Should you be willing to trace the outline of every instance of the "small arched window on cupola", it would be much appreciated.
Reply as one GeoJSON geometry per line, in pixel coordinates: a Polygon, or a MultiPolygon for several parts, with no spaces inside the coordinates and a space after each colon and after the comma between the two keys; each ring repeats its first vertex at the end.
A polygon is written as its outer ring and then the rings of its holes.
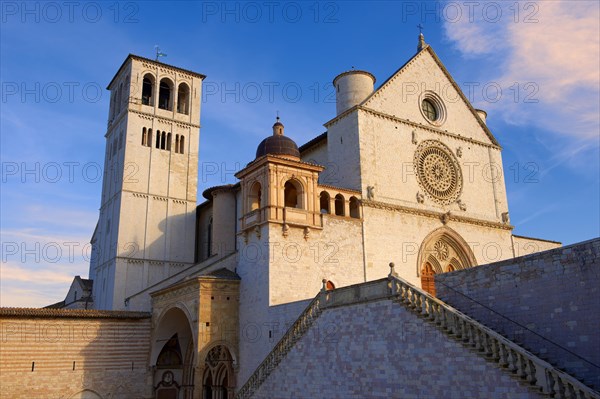
{"type": "Polygon", "coordinates": [[[190,91],[188,86],[184,83],[180,83],[178,87],[177,104],[177,112],[183,114],[189,114],[189,107],[190,91]]]}
{"type": "Polygon", "coordinates": [[[289,179],[284,185],[284,206],[291,208],[303,208],[302,197],[303,192],[302,186],[298,181],[294,179],[289,179]]]}
{"type": "Polygon", "coordinates": [[[254,182],[251,187],[249,197],[249,210],[252,211],[259,209],[260,209],[261,205],[262,195],[262,188],[260,183],[258,182],[254,182]]]}
{"type": "Polygon", "coordinates": [[[350,217],[353,218],[360,218],[360,213],[359,202],[357,198],[353,196],[352,196],[349,201],[349,207],[350,217]]]}
{"type": "Polygon", "coordinates": [[[330,196],[328,192],[323,190],[320,194],[320,213],[325,214],[329,214],[330,212],[330,196]]]}
{"type": "Polygon", "coordinates": [[[173,85],[169,79],[164,78],[160,81],[159,90],[159,102],[158,106],[162,109],[172,111],[172,99],[173,85]]]}
{"type": "Polygon", "coordinates": [[[335,198],[335,215],[340,216],[345,216],[345,199],[342,194],[337,194],[335,198]]]}
{"type": "Polygon", "coordinates": [[[152,106],[153,104],[154,81],[154,77],[149,73],[144,76],[142,86],[142,105],[148,105],[152,106]]]}

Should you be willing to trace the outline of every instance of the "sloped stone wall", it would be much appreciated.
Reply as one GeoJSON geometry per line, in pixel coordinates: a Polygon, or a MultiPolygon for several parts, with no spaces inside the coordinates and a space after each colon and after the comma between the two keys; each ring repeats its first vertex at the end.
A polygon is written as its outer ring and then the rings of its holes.
{"type": "Polygon", "coordinates": [[[581,379],[588,385],[598,389],[600,385],[600,368],[593,365],[600,365],[600,270],[600,238],[560,248],[474,268],[435,276],[437,296],[452,306],[515,341],[536,354],[581,379]]]}
{"type": "Polygon", "coordinates": [[[508,374],[473,351],[450,338],[434,326],[405,309],[402,305],[388,300],[326,309],[256,392],[253,398],[278,399],[338,398],[342,399],[388,398],[419,399],[427,398],[464,399],[468,398],[505,399],[543,398],[508,374]]]}

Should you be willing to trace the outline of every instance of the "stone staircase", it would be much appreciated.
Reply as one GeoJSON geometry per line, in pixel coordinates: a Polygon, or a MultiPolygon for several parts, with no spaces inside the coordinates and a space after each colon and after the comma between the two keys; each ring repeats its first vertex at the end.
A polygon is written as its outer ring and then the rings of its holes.
{"type": "Polygon", "coordinates": [[[322,293],[319,293],[301,314],[292,326],[288,330],[250,377],[236,395],[236,399],[251,398],[254,393],[283,359],[296,343],[307,331],[322,312],[321,305],[323,298],[322,293]]]}
{"type": "Polygon", "coordinates": [[[508,339],[402,279],[395,274],[391,263],[392,270],[388,278],[341,288],[333,291],[322,290],[314,299],[259,366],[236,395],[236,399],[250,399],[261,385],[309,329],[314,322],[325,309],[387,299],[395,302],[422,318],[435,325],[449,337],[458,341],[513,375],[521,382],[536,392],[555,398],[576,399],[600,399],[599,393],[508,339]]]}

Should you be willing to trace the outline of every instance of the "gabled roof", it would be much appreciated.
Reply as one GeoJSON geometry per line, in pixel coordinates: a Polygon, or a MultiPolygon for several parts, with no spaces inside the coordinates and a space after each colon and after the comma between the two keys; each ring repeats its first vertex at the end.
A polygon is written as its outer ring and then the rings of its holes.
{"type": "Polygon", "coordinates": [[[299,150],[301,153],[311,149],[327,141],[327,131],[323,133],[310,140],[304,144],[299,147],[299,150]]]}
{"type": "Polygon", "coordinates": [[[88,279],[84,279],[77,275],[76,277],[75,275],[75,280],[77,280],[84,289],[87,290],[91,291],[93,287],[93,280],[88,279]]]}
{"type": "Polygon", "coordinates": [[[236,273],[226,268],[222,268],[220,269],[219,269],[204,275],[200,275],[197,277],[206,278],[214,278],[218,279],[235,280],[241,280],[241,277],[236,273]]]}
{"type": "Polygon", "coordinates": [[[363,101],[357,106],[360,107],[365,106],[366,103],[372,98],[381,92],[390,82],[393,79],[400,74],[416,59],[421,56],[426,52],[430,54],[443,73],[452,85],[484,131],[492,143],[500,148],[500,145],[485,123],[481,119],[465,95],[460,87],[453,78],[440,59],[430,45],[426,45],[424,48],[412,57],[395,72],[363,101]]]}

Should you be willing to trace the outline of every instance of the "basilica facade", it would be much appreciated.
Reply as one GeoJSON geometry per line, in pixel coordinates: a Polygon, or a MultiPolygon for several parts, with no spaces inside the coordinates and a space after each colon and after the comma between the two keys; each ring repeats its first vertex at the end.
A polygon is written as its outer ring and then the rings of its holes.
{"type": "MultiPolygon", "coordinates": [[[[324,124],[326,132],[299,146],[293,139],[300,126],[285,126],[279,118],[265,126],[265,139],[257,144],[256,155],[236,175],[237,183],[204,189],[199,206],[197,192],[203,74],[129,54],[108,86],[111,96],[106,142],[104,176],[99,220],[92,238],[93,251],[88,279],[75,281],[88,287],[85,306],[100,311],[126,311],[151,314],[148,360],[152,392],[157,397],[232,398],[317,293],[386,278],[391,261],[398,277],[435,296],[435,276],[557,247],[560,243],[512,235],[502,161],[502,148],[486,124],[486,112],[474,109],[437,55],[420,35],[417,53],[379,86],[371,72],[353,69],[335,76],[336,111],[324,124]]],[[[67,299],[61,306],[81,309],[83,301],[67,299]]]]}

